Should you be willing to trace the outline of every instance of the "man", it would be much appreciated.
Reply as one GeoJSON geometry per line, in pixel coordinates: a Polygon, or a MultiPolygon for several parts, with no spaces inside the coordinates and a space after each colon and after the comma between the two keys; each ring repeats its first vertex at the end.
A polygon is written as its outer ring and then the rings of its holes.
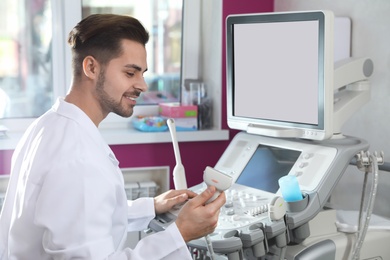
{"type": "Polygon", "coordinates": [[[64,99],[59,98],[53,107],[30,126],[14,152],[9,186],[0,220],[0,259],[177,259],[192,259],[187,249],[185,242],[201,237],[212,232],[216,228],[220,207],[224,204],[226,199],[223,193],[212,203],[205,205],[206,201],[215,193],[215,187],[211,187],[199,195],[187,190],[172,190],[154,198],[144,198],[127,202],[124,190],[123,178],[114,154],[101,136],[97,128],[102,120],[111,112],[124,117],[132,116],[137,97],[148,88],[142,75],[147,69],[145,45],[149,37],[147,32],[138,20],[127,16],[103,14],[89,16],[83,20],[70,32],[68,41],[72,49],[73,81],[69,92],[64,99]],[[176,222],[172,224],[164,231],[150,235],[140,241],[134,250],[122,247],[128,230],[143,230],[155,215],[169,210],[175,205],[191,198],[182,208],[176,222]]]}

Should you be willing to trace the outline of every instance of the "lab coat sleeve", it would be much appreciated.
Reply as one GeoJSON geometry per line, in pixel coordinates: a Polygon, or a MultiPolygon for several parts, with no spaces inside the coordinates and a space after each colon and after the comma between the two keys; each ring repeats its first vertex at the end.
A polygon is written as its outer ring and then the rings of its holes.
{"type": "MultiPolygon", "coordinates": [[[[127,248],[122,252],[112,255],[110,259],[157,259],[180,259],[184,260],[192,258],[186,245],[175,223],[173,223],[164,231],[152,234],[140,240],[134,249],[127,248]]],[[[147,228],[150,222],[155,217],[154,198],[140,198],[132,201],[128,200],[128,231],[132,231],[143,230],[147,228]]]]}
{"type": "Polygon", "coordinates": [[[145,230],[148,226],[151,220],[155,217],[154,200],[153,198],[141,198],[134,200],[130,200],[127,202],[128,206],[128,231],[138,231],[145,230]]]}
{"type": "Polygon", "coordinates": [[[144,259],[153,260],[172,260],[176,259],[185,260],[191,260],[193,259],[175,223],[172,223],[166,230],[156,233],[147,236],[139,241],[137,245],[134,249],[126,248],[124,251],[113,254],[109,259],[112,260],[125,259],[134,260],[144,259]]]}

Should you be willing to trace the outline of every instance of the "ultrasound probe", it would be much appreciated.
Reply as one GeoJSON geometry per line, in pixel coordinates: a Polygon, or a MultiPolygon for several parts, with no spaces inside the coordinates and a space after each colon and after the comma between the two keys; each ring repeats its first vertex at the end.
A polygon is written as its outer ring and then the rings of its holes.
{"type": "Polygon", "coordinates": [[[173,179],[174,185],[176,190],[183,189],[187,189],[187,185],[184,166],[183,165],[181,161],[181,158],[177,139],[176,134],[176,125],[174,119],[170,118],[167,120],[167,124],[169,128],[172,140],[174,151],[175,156],[176,164],[173,170],[173,179]]]}

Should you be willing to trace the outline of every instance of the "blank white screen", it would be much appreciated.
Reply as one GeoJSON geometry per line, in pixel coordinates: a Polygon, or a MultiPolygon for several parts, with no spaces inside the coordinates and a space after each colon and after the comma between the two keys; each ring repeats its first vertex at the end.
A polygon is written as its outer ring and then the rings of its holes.
{"type": "Polygon", "coordinates": [[[256,23],[250,24],[234,24],[234,115],[238,116],[270,120],[318,125],[318,64],[319,58],[318,53],[319,21],[299,21],[295,22],[256,23]]]}

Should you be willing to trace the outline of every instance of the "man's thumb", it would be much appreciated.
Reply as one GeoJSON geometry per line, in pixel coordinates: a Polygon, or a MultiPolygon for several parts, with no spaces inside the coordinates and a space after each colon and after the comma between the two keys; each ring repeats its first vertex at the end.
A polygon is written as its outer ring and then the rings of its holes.
{"type": "Polygon", "coordinates": [[[206,190],[204,190],[199,196],[195,197],[198,198],[199,201],[197,201],[200,205],[204,205],[215,193],[216,192],[216,188],[213,186],[208,186],[206,190]]]}

